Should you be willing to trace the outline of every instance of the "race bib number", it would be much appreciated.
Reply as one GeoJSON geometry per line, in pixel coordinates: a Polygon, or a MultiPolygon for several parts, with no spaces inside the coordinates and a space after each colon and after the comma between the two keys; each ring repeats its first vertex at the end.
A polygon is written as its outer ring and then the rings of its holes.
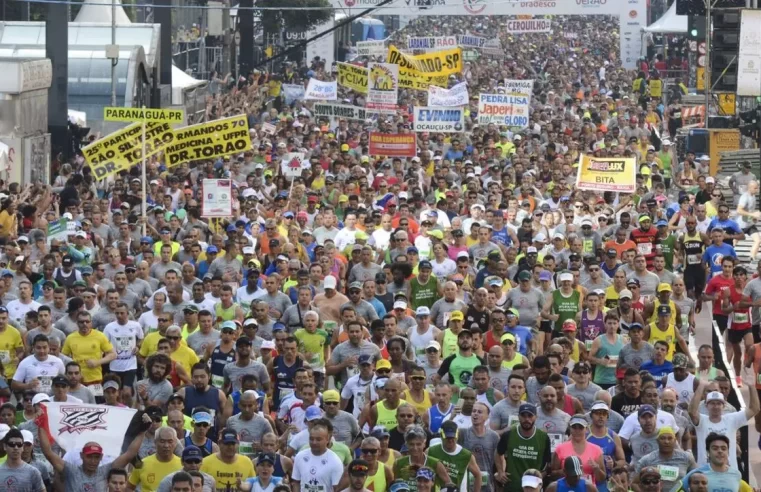
{"type": "Polygon", "coordinates": [[[586,340],[585,342],[585,346],[588,351],[591,350],[593,344],[593,340],[586,340]]]}
{"type": "Polygon", "coordinates": [[[134,349],[136,345],[134,337],[116,337],[115,342],[116,348],[118,353],[128,352],[131,356],[134,349]]]}
{"type": "Polygon", "coordinates": [[[222,389],[224,385],[224,377],[222,376],[212,374],[211,377],[211,382],[213,386],[219,389],[222,389]]]}
{"type": "Polygon", "coordinates": [[[615,356],[611,355],[609,356],[608,357],[608,361],[606,365],[608,367],[616,367],[618,361],[618,357],[616,354],[615,356]]]}
{"type": "Polygon", "coordinates": [[[697,254],[689,254],[691,255],[687,255],[687,264],[690,265],[697,265],[701,263],[701,255],[697,254]]]}
{"type": "Polygon", "coordinates": [[[652,254],[652,250],[653,246],[652,243],[639,243],[637,246],[638,253],[644,255],[648,255],[652,254]]]}
{"type": "Polygon", "coordinates": [[[554,452],[557,446],[563,443],[565,439],[565,435],[558,433],[548,433],[549,438],[551,443],[551,451],[554,452]]]}
{"type": "Polygon", "coordinates": [[[667,481],[677,481],[679,477],[679,469],[678,467],[663,465],[659,465],[658,467],[662,480],[667,481]]]}
{"type": "Polygon", "coordinates": [[[3,364],[7,364],[11,362],[10,351],[6,350],[0,350],[0,360],[3,364]]]}
{"type": "Polygon", "coordinates": [[[743,313],[739,312],[734,312],[733,315],[733,323],[742,324],[748,323],[749,321],[749,315],[747,312],[743,313]]]}
{"type": "Polygon", "coordinates": [[[517,415],[510,415],[508,419],[508,428],[516,427],[519,423],[519,416],[517,415]]]}
{"type": "Polygon", "coordinates": [[[255,452],[253,442],[245,442],[241,441],[239,445],[239,453],[250,458],[254,457],[255,452]]]}
{"type": "Polygon", "coordinates": [[[91,391],[95,397],[102,397],[104,393],[103,392],[103,388],[102,384],[98,383],[99,384],[93,384],[88,386],[88,387],[91,391]]]}
{"type": "Polygon", "coordinates": [[[50,376],[39,376],[38,379],[40,383],[40,392],[45,393],[49,393],[52,389],[52,377],[50,376]]]}

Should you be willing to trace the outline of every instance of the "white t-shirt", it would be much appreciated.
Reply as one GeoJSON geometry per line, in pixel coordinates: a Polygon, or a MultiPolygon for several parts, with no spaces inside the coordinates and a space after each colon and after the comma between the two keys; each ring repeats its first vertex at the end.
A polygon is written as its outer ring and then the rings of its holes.
{"type": "Polygon", "coordinates": [[[40,381],[38,392],[51,394],[52,390],[52,380],[54,376],[65,374],[65,367],[61,359],[52,355],[48,355],[44,361],[40,361],[34,356],[27,357],[20,362],[12,380],[23,383],[28,383],[36,378],[40,381]]]}
{"type": "Polygon", "coordinates": [[[6,306],[8,311],[9,319],[15,321],[20,326],[25,326],[25,317],[27,313],[33,310],[36,311],[41,307],[41,304],[33,300],[25,304],[19,299],[11,301],[6,306]]]}
{"type": "Polygon", "coordinates": [[[145,335],[158,330],[158,316],[154,314],[152,310],[142,313],[137,322],[141,327],[145,335]]]}
{"type": "MultiPolygon", "coordinates": [[[[730,467],[737,468],[736,443],[736,431],[740,428],[748,424],[748,418],[745,411],[739,411],[722,415],[721,421],[717,423],[711,422],[707,415],[700,415],[700,422],[696,425],[697,443],[705,443],[708,435],[713,432],[723,435],[729,438],[729,463],[730,467]]],[[[707,463],[707,453],[704,445],[698,445],[698,452],[697,461],[698,467],[707,463]]]]}
{"type": "MultiPolygon", "coordinates": [[[[641,427],[639,423],[637,414],[636,412],[629,415],[625,420],[618,434],[621,438],[628,439],[641,431],[641,427]]],[[[659,429],[663,427],[669,427],[673,429],[675,433],[679,433],[679,428],[672,414],[661,410],[657,410],[656,423],[656,429],[659,429]]]]}
{"type": "Polygon", "coordinates": [[[305,449],[297,454],[294,458],[293,463],[292,479],[300,482],[300,488],[301,492],[333,492],[338,485],[342,477],[344,470],[343,463],[336,453],[329,449],[319,456],[315,456],[310,449],[305,449]]]}
{"type": "Polygon", "coordinates": [[[137,346],[137,341],[144,338],[143,328],[135,321],[129,320],[125,325],[121,325],[116,321],[110,323],[105,327],[103,332],[114,347],[117,353],[117,358],[110,363],[110,370],[114,372],[123,372],[137,369],[137,360],[135,354],[135,349],[137,346]]]}
{"type": "Polygon", "coordinates": [[[341,391],[341,398],[348,400],[354,397],[353,404],[353,416],[358,419],[359,419],[362,409],[366,406],[365,397],[367,388],[371,384],[373,379],[366,381],[360,379],[360,375],[356,374],[348,379],[341,391]]]}

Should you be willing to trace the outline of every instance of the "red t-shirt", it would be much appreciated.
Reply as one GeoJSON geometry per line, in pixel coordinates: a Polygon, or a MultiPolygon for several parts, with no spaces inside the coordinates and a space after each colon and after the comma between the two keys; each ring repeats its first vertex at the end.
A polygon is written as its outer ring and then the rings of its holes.
{"type": "MultiPolygon", "coordinates": [[[[731,324],[730,329],[735,330],[746,330],[751,328],[750,311],[750,307],[739,309],[735,308],[731,315],[731,324]]],[[[738,291],[736,286],[733,284],[730,288],[730,301],[735,306],[739,303],[743,296],[742,291],[738,291]]]]}
{"type": "MultiPolygon", "coordinates": [[[[725,289],[728,289],[734,286],[734,280],[732,277],[726,278],[720,274],[710,279],[705,290],[705,294],[710,295],[715,293],[719,293],[725,289]]],[[[716,314],[726,316],[727,314],[721,308],[721,294],[719,294],[713,302],[713,313],[716,314]]]]}

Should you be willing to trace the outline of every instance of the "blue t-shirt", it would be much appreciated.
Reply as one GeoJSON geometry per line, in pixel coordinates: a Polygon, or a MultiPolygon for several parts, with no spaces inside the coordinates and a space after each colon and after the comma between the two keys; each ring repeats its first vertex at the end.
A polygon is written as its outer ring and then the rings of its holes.
{"type": "Polygon", "coordinates": [[[707,247],[703,255],[703,261],[710,266],[711,276],[712,277],[722,272],[721,264],[724,257],[738,257],[733,247],[725,243],[719,246],[713,245],[707,247]]]}
{"type": "Polygon", "coordinates": [[[689,479],[691,475],[698,472],[704,474],[707,479],[708,483],[707,492],[738,492],[741,484],[742,477],[740,473],[737,469],[731,467],[725,472],[716,472],[711,469],[710,464],[707,463],[693,470],[686,474],[682,481],[682,486],[684,490],[689,490],[689,479]]]}
{"type": "Polygon", "coordinates": [[[491,240],[496,243],[509,247],[512,245],[512,240],[511,236],[507,233],[507,226],[502,229],[497,231],[497,230],[493,231],[491,240]]]}
{"type": "Polygon", "coordinates": [[[667,360],[662,364],[656,365],[654,361],[650,361],[643,363],[640,367],[640,371],[644,370],[649,372],[653,377],[657,383],[659,387],[662,387],[665,381],[667,375],[673,372],[673,364],[667,360]]]}
{"type": "Polygon", "coordinates": [[[527,355],[527,350],[530,342],[533,338],[531,331],[531,329],[525,326],[518,325],[513,328],[505,328],[505,333],[511,333],[516,337],[517,341],[517,351],[523,355],[527,355]]]}
{"type": "Polygon", "coordinates": [[[602,262],[600,265],[601,270],[607,274],[610,278],[614,277],[615,273],[622,264],[621,263],[617,263],[612,269],[608,267],[606,263],[602,262]]]}

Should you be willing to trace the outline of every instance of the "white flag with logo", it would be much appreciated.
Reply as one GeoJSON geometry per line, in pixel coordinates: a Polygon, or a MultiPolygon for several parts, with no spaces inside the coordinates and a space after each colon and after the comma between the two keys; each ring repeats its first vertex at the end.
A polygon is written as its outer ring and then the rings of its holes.
{"type": "Polygon", "coordinates": [[[137,410],[133,409],[102,405],[76,404],[53,402],[46,402],[41,404],[44,413],[35,421],[40,428],[46,430],[51,441],[55,441],[63,450],[81,449],[85,443],[92,441],[98,443],[103,449],[104,455],[117,457],[122,454],[122,447],[125,439],[132,440],[133,436],[127,437],[127,431],[137,410]]]}
{"type": "Polygon", "coordinates": [[[469,95],[466,81],[453,86],[449,89],[447,89],[433,85],[429,85],[428,92],[428,105],[433,106],[454,107],[467,105],[469,100],[469,95]]]}
{"type": "Polygon", "coordinates": [[[337,100],[337,81],[321,81],[311,77],[306,88],[305,100],[337,100]]]}

